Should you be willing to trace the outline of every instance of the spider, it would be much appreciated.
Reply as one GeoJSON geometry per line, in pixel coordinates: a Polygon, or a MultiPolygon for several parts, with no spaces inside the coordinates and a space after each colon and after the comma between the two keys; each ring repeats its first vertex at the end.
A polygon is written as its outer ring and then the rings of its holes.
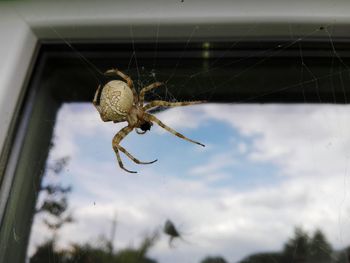
{"type": "Polygon", "coordinates": [[[156,82],[141,89],[140,94],[137,94],[131,78],[117,69],[110,69],[105,72],[106,76],[120,76],[124,81],[118,80],[112,80],[103,86],[99,85],[94,97],[93,103],[100,115],[102,121],[107,122],[112,121],[115,123],[127,121],[128,125],[120,130],[114,137],[112,141],[112,145],[116,155],[120,168],[130,173],[136,173],[136,171],[132,171],[125,168],[121,159],[119,152],[120,151],[137,164],[150,164],[156,162],[158,159],[148,162],[142,162],[134,157],[124,148],[119,144],[134,128],[138,134],[143,134],[150,130],[151,126],[155,123],[176,136],[180,138],[204,147],[206,145],[190,139],[179,133],[162,122],[153,115],[146,112],[149,110],[159,106],[170,107],[192,105],[206,102],[204,101],[176,102],[170,102],[159,100],[155,100],[150,102],[144,106],[144,95],[149,91],[163,85],[161,82],[156,82]]]}
{"type": "Polygon", "coordinates": [[[175,238],[181,238],[182,240],[182,237],[179,232],[176,228],[172,221],[171,222],[168,218],[165,223],[163,228],[163,232],[169,236],[169,247],[172,247],[172,243],[175,238]]]}
{"type": "Polygon", "coordinates": [[[190,244],[192,244],[183,238],[183,234],[180,232],[178,230],[175,225],[171,220],[167,219],[163,227],[163,232],[170,237],[168,243],[170,248],[173,248],[173,242],[175,239],[179,239],[186,243],[190,244]]]}

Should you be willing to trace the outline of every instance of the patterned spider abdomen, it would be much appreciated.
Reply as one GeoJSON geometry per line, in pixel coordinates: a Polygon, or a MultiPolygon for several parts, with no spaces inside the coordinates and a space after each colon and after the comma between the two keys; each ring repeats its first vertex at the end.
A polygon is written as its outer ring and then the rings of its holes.
{"type": "Polygon", "coordinates": [[[133,94],[131,90],[124,81],[116,80],[112,80],[105,85],[102,90],[99,100],[99,111],[102,119],[116,122],[125,121],[126,117],[133,105],[133,94]]]}

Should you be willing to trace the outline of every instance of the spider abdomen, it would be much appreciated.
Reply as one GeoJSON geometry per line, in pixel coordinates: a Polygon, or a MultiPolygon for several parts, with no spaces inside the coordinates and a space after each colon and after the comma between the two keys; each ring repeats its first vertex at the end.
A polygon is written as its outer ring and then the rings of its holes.
{"type": "Polygon", "coordinates": [[[125,82],[117,80],[112,80],[105,85],[102,90],[100,98],[100,102],[99,104],[101,117],[104,119],[117,122],[124,121],[129,112],[133,105],[133,94],[131,90],[125,82]]]}

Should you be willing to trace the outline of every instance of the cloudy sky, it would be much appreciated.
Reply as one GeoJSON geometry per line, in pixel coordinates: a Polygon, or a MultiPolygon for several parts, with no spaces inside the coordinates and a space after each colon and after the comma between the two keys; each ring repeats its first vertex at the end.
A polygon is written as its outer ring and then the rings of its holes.
{"type": "MultiPolygon", "coordinates": [[[[66,185],[72,185],[73,189],[68,202],[76,222],[64,226],[59,233],[59,245],[65,247],[74,242],[85,243],[97,243],[101,235],[109,236],[113,218],[117,216],[117,230],[114,244],[117,250],[130,246],[138,246],[143,237],[162,227],[166,219],[171,219],[182,233],[186,242],[176,241],[174,248],[169,248],[166,238],[163,234],[149,254],[160,262],[197,262],[209,255],[220,255],[230,262],[235,262],[252,253],[280,250],[287,239],[293,235],[294,228],[299,226],[310,233],[320,227],[335,248],[342,248],[350,244],[350,178],[349,174],[350,142],[350,106],[338,105],[256,105],[209,104],[171,109],[157,114],[162,121],[191,138],[206,144],[205,148],[182,140],[156,126],[152,126],[152,131],[144,135],[130,134],[121,144],[143,162],[158,159],[156,163],[148,165],[136,165],[123,155],[125,168],[138,171],[138,174],[129,174],[120,169],[111,146],[113,135],[126,124],[103,123],[91,104],[65,104],[60,111],[55,128],[55,146],[49,155],[51,161],[64,156],[70,156],[71,161],[60,178],[47,176],[46,182],[59,181],[66,185]]],[[[42,218],[36,217],[33,227],[29,253],[33,253],[36,246],[51,235],[42,223],[42,218]]]]}

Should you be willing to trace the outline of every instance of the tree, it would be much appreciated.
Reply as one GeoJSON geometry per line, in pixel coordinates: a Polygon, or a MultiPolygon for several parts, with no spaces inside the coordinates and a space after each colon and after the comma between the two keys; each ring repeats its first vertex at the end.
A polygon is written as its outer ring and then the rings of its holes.
{"type": "Polygon", "coordinates": [[[285,244],[284,249],[282,255],[282,261],[288,263],[303,263],[307,262],[310,253],[309,238],[308,234],[305,232],[300,228],[296,228],[295,231],[294,237],[292,238],[285,244]]]}
{"type": "Polygon", "coordinates": [[[94,247],[89,244],[82,245],[77,244],[73,245],[72,245],[71,249],[65,252],[68,256],[69,259],[64,263],[92,263],[96,262],[103,263],[118,263],[118,262],[114,257],[114,255],[111,255],[107,248],[107,246],[95,247],[94,247]]]}
{"type": "Polygon", "coordinates": [[[146,256],[151,247],[153,247],[156,241],[158,240],[159,236],[158,232],[156,231],[150,236],[145,238],[138,249],[130,249],[130,248],[119,251],[116,256],[117,262],[124,263],[156,263],[156,261],[152,259],[151,259],[146,256]]]}
{"type": "Polygon", "coordinates": [[[316,231],[310,242],[310,258],[309,262],[312,263],[327,263],[332,261],[332,258],[333,250],[331,246],[327,241],[324,235],[320,230],[316,230],[316,231]]]}
{"type": "Polygon", "coordinates": [[[311,239],[309,235],[300,228],[296,228],[293,237],[288,240],[284,247],[283,251],[279,252],[265,253],[259,253],[247,256],[247,257],[240,261],[240,263],[271,263],[269,262],[278,263],[329,263],[334,261],[333,258],[338,258],[337,263],[347,263],[344,256],[347,253],[340,253],[336,257],[331,246],[326,239],[325,235],[320,230],[316,230],[311,239]]]}
{"type": "Polygon", "coordinates": [[[121,250],[116,253],[111,253],[108,241],[100,247],[93,247],[88,244],[82,246],[77,244],[72,247],[71,251],[65,253],[69,254],[69,260],[65,263],[92,263],[96,262],[101,263],[157,263],[156,261],[147,257],[147,254],[149,250],[155,243],[158,238],[158,233],[156,232],[152,235],[144,238],[144,239],[138,249],[128,248],[121,250]]]}
{"type": "Polygon", "coordinates": [[[150,236],[145,237],[138,248],[126,248],[115,253],[110,250],[109,242],[105,240],[98,246],[93,246],[87,243],[83,245],[76,244],[71,246],[71,248],[59,251],[55,250],[55,240],[53,239],[39,246],[35,254],[30,258],[30,263],[46,263],[50,262],[61,263],[123,263],[157,263],[157,261],[148,257],[147,254],[158,239],[158,233],[155,232],[150,236]]]}
{"type": "MultiPolygon", "coordinates": [[[[66,187],[58,184],[49,183],[41,186],[40,193],[43,197],[43,201],[39,203],[36,212],[37,214],[44,213],[47,215],[44,219],[45,224],[53,233],[53,239],[55,239],[57,232],[65,223],[69,223],[73,220],[71,215],[67,213],[68,205],[67,196],[72,190],[70,186],[66,187]]],[[[45,176],[51,173],[55,175],[60,175],[65,167],[68,165],[69,157],[63,157],[46,166],[45,176]]]]}
{"type": "Polygon", "coordinates": [[[338,263],[349,263],[350,261],[350,246],[336,253],[334,254],[336,254],[336,258],[335,262],[338,263]]]}
{"type": "Polygon", "coordinates": [[[247,257],[240,261],[240,263],[272,263],[270,262],[276,263],[281,262],[281,253],[275,252],[266,253],[259,253],[251,255],[247,257]]]}
{"type": "Polygon", "coordinates": [[[53,240],[49,240],[38,247],[35,253],[30,259],[30,263],[38,263],[51,262],[60,263],[64,262],[63,259],[63,254],[60,253],[55,251],[54,246],[55,241],[53,240]]]}
{"type": "Polygon", "coordinates": [[[227,262],[223,257],[219,256],[215,256],[213,257],[209,256],[205,258],[200,262],[203,263],[227,263],[227,262]]]}
{"type": "MultiPolygon", "coordinates": [[[[71,193],[71,187],[64,187],[59,184],[47,183],[49,184],[43,184],[40,189],[40,194],[43,200],[38,202],[36,210],[36,215],[45,214],[43,221],[46,226],[52,231],[52,238],[40,245],[35,253],[30,259],[30,263],[39,262],[61,262],[61,254],[57,253],[54,248],[57,237],[57,232],[64,224],[72,222],[72,216],[67,212],[68,206],[67,196],[70,191],[71,193]]],[[[65,167],[68,165],[69,157],[63,157],[51,163],[47,164],[44,177],[50,174],[56,175],[60,175],[65,167]]]]}

